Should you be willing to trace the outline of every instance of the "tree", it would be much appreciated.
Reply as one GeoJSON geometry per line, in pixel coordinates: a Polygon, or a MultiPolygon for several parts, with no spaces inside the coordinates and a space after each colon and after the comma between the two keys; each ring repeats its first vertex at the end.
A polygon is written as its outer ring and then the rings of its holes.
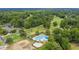
{"type": "Polygon", "coordinates": [[[56,38],[56,41],[62,41],[60,39],[62,38],[62,34],[61,36],[62,30],[59,28],[55,28],[53,32],[53,33],[52,37],[53,35],[55,40],[56,38]]]}
{"type": "Polygon", "coordinates": [[[43,26],[47,29],[51,28],[50,27],[50,23],[53,18],[52,17],[50,18],[48,17],[50,16],[46,17],[45,17],[42,22],[43,22],[43,26]],[[51,18],[52,18],[52,19],[51,20],[51,18]]]}
{"type": "Polygon", "coordinates": [[[7,33],[7,31],[5,30],[3,30],[3,35],[6,35],[7,33]]]}
{"type": "Polygon", "coordinates": [[[41,33],[38,31],[36,31],[35,34],[38,35],[41,33]]]}
{"type": "Polygon", "coordinates": [[[66,38],[62,38],[60,43],[61,47],[65,50],[69,50],[71,47],[69,41],[70,40],[66,38]]]}
{"type": "Polygon", "coordinates": [[[76,41],[79,42],[79,29],[77,28],[72,28],[74,29],[70,30],[70,36],[69,37],[70,41],[74,41],[72,42],[76,41]]]}
{"type": "Polygon", "coordinates": [[[53,26],[57,26],[58,25],[56,21],[54,23],[53,21],[53,26]]]}
{"type": "Polygon", "coordinates": [[[50,30],[48,29],[47,28],[45,33],[46,35],[50,35],[50,30]]]}
{"type": "Polygon", "coordinates": [[[60,29],[55,29],[53,33],[55,34],[53,34],[55,41],[56,39],[56,43],[57,41],[64,50],[70,49],[70,47],[71,47],[69,42],[68,33],[65,33],[68,31],[64,31],[60,29]]]}
{"type": "Polygon", "coordinates": [[[65,18],[65,19],[61,21],[60,27],[63,28],[69,29],[74,28],[78,26],[79,21],[74,18],[69,17],[65,18]]]}
{"type": "Polygon", "coordinates": [[[42,47],[38,49],[42,50],[62,50],[62,49],[59,44],[58,44],[54,41],[55,42],[49,42],[47,43],[42,47]]]}
{"type": "Polygon", "coordinates": [[[27,34],[26,33],[22,28],[19,32],[20,32],[20,36],[24,38],[26,38],[27,34]]]}
{"type": "Polygon", "coordinates": [[[6,43],[11,44],[15,43],[13,42],[15,41],[11,38],[7,38],[6,43]]]}
{"type": "Polygon", "coordinates": [[[7,34],[6,30],[2,29],[2,27],[0,27],[0,35],[4,35],[7,34]]]}
{"type": "Polygon", "coordinates": [[[12,33],[16,33],[16,29],[15,29],[10,32],[12,33]]]}

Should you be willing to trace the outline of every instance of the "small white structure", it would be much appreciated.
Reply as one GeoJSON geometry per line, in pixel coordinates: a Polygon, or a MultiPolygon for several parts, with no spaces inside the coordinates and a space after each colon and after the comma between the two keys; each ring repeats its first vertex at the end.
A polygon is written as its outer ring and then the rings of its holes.
{"type": "Polygon", "coordinates": [[[38,48],[42,46],[43,46],[43,44],[39,42],[36,42],[32,45],[37,48],[38,48]]]}

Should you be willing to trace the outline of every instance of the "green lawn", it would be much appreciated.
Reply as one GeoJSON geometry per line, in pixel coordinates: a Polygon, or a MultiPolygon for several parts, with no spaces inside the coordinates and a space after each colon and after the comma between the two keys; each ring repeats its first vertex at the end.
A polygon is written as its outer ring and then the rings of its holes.
{"type": "Polygon", "coordinates": [[[23,29],[25,30],[27,34],[32,35],[36,33],[34,32],[38,32],[36,31],[41,32],[45,32],[46,29],[42,26],[44,25],[41,25],[33,28],[27,29],[23,29]]]}

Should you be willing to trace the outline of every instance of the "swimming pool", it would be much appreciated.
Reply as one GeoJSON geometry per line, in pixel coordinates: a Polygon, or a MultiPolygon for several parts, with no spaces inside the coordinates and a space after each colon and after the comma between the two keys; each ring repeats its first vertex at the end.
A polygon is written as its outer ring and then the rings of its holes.
{"type": "Polygon", "coordinates": [[[41,41],[48,41],[48,36],[43,34],[41,34],[32,38],[34,39],[32,40],[41,41]]]}

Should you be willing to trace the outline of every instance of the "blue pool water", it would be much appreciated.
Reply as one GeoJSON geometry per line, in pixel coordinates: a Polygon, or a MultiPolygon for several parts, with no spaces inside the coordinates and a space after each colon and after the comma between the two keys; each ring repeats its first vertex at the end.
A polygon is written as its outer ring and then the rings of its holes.
{"type": "Polygon", "coordinates": [[[43,34],[39,35],[33,38],[33,40],[40,41],[47,41],[48,40],[48,36],[47,36],[43,34]]]}

